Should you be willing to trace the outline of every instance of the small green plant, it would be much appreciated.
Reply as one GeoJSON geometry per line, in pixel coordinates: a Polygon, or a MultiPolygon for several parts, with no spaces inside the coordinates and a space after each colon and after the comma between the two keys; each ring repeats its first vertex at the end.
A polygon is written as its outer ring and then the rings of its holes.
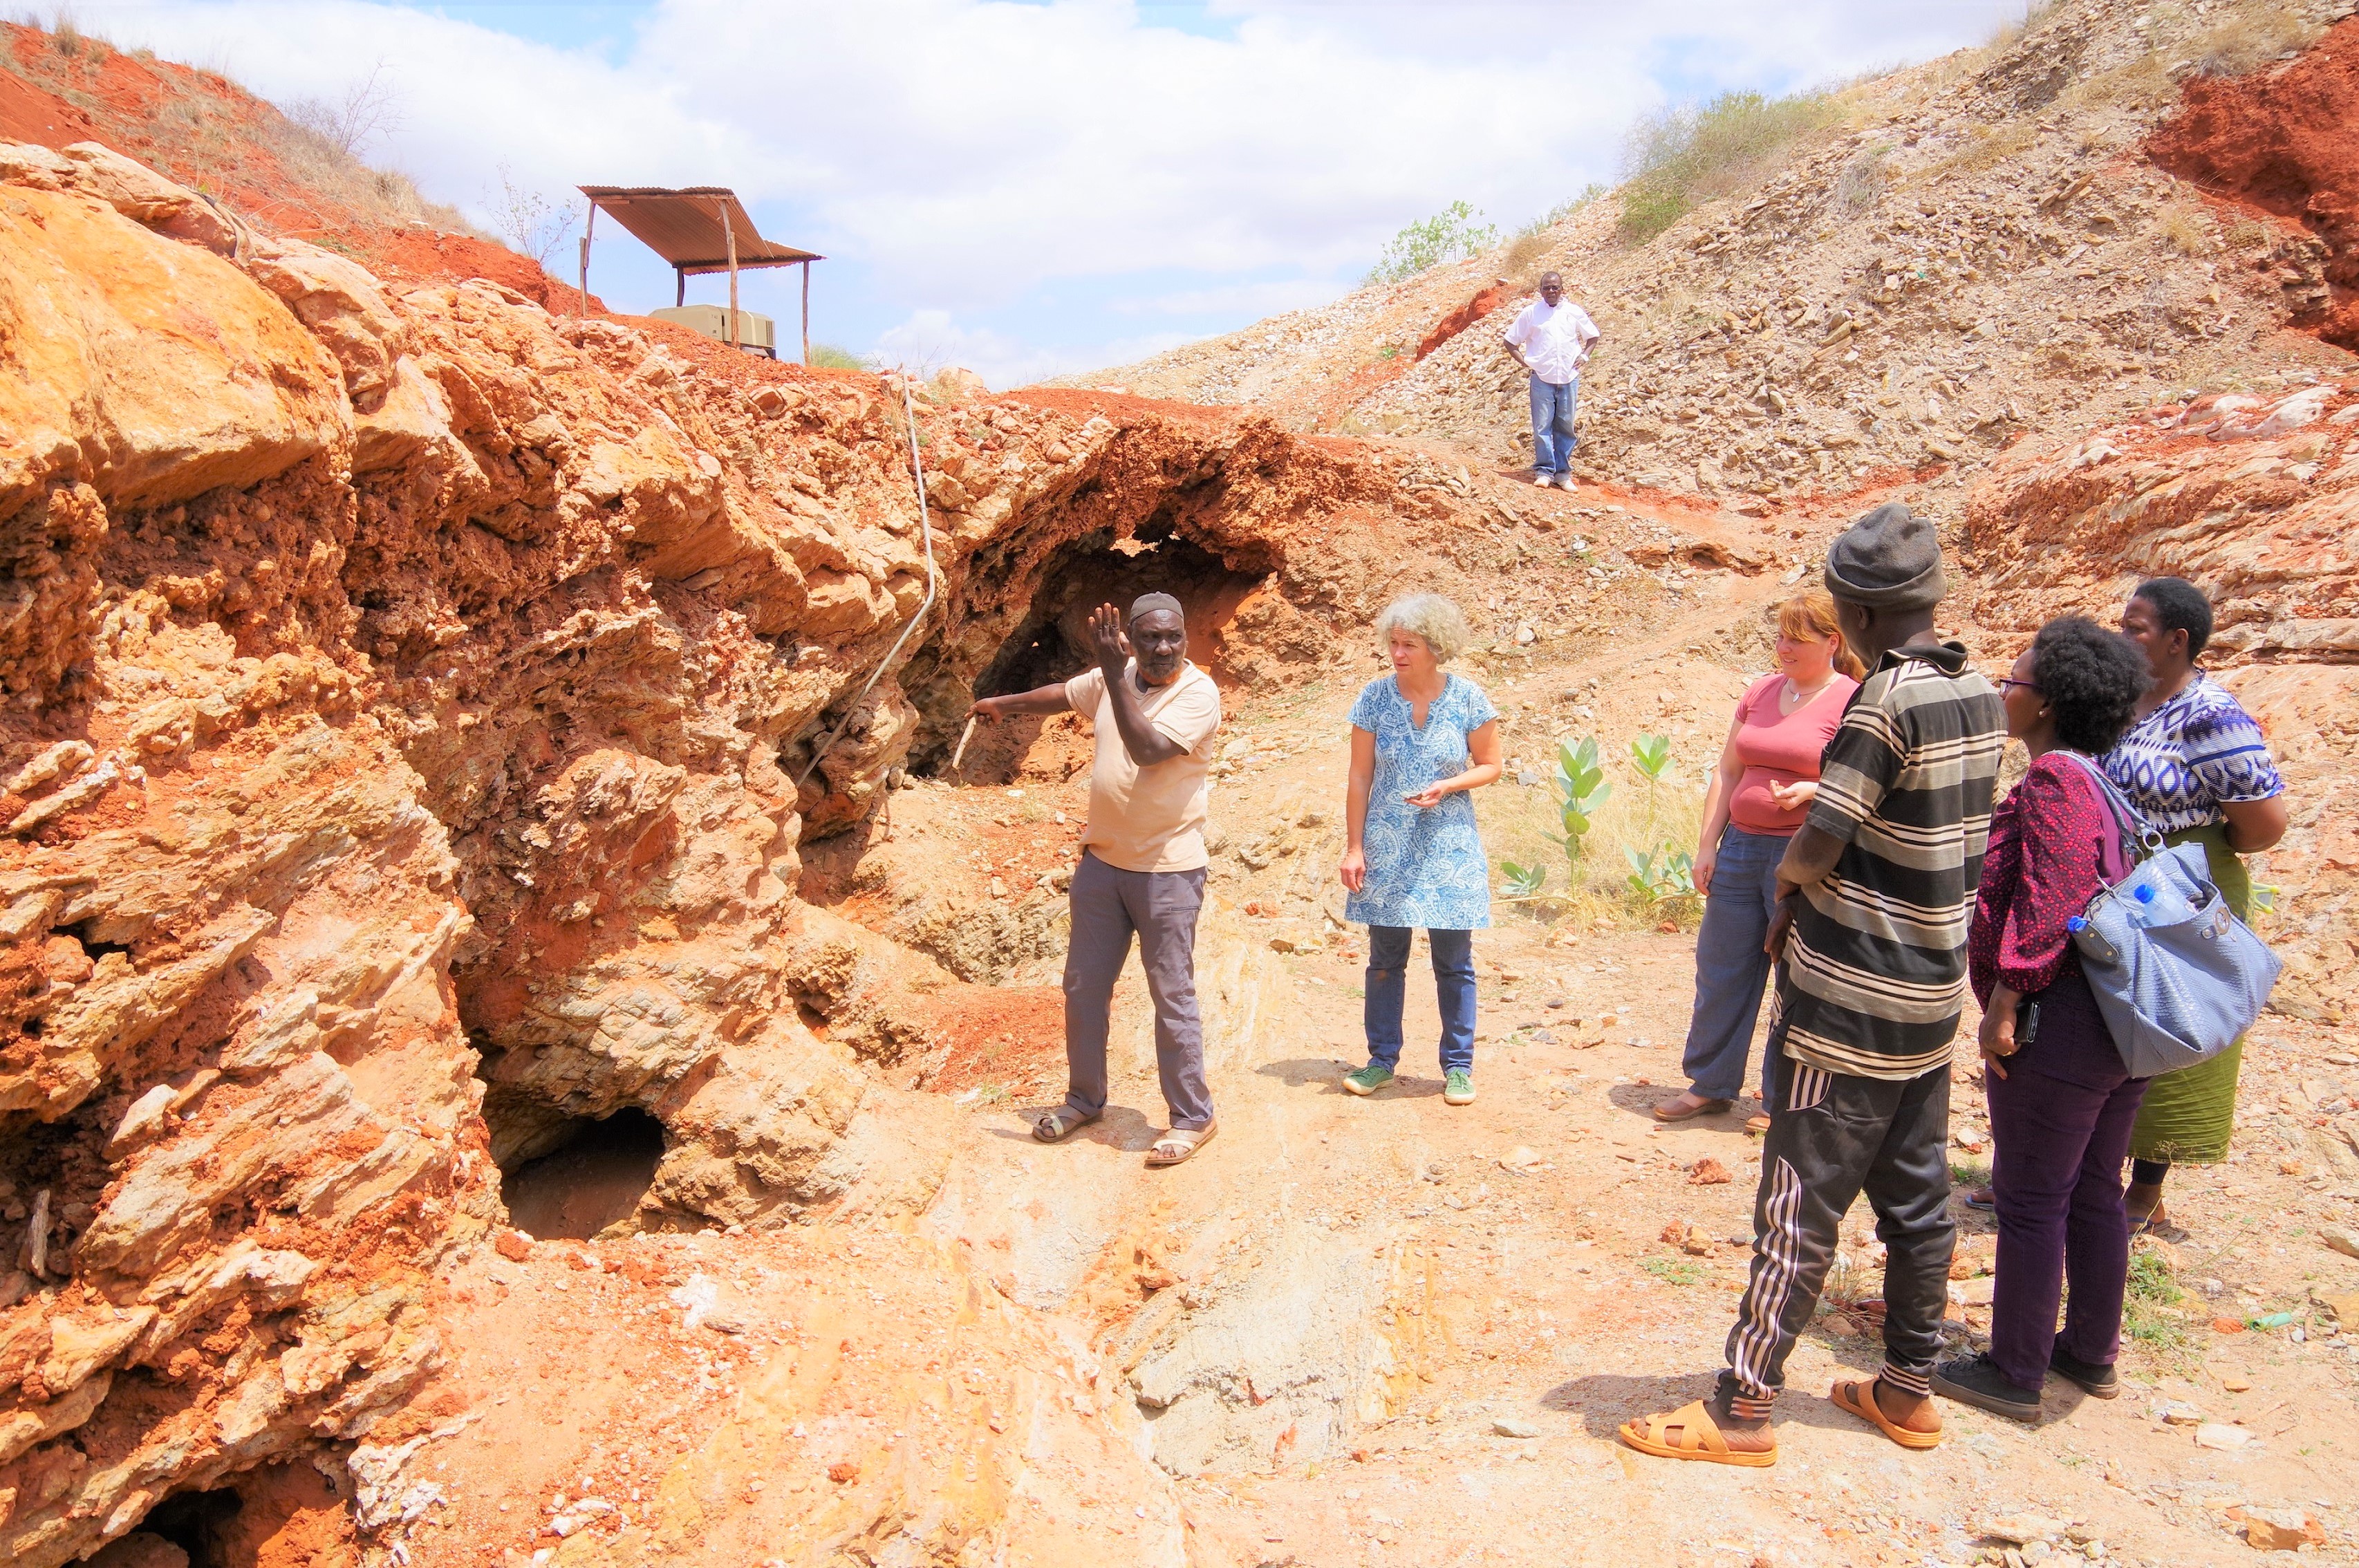
{"type": "Polygon", "coordinates": [[[1625,845],[1624,853],[1633,870],[1624,880],[1643,912],[1651,912],[1659,905],[1694,898],[1693,855],[1665,843],[1645,853],[1625,845]]]}
{"type": "Polygon", "coordinates": [[[1462,199],[1453,202],[1440,213],[1405,227],[1388,244],[1366,278],[1369,283],[1397,283],[1447,261],[1477,255],[1499,243],[1496,225],[1477,222],[1484,215],[1462,199]]]}
{"type": "Polygon", "coordinates": [[[867,361],[848,350],[836,345],[825,343],[814,343],[810,348],[810,364],[814,367],[851,370],[864,370],[870,367],[867,361]]]}
{"type": "Polygon", "coordinates": [[[1650,786],[1658,784],[1672,764],[1671,742],[1669,737],[1662,735],[1642,735],[1629,746],[1633,762],[1650,786]]]}
{"type": "Polygon", "coordinates": [[[1641,1269],[1657,1278],[1675,1286],[1692,1286],[1703,1282],[1707,1272],[1701,1264],[1685,1259],[1662,1257],[1647,1257],[1640,1260],[1641,1269]]]}
{"type": "Polygon", "coordinates": [[[2188,1360],[2196,1354],[2196,1346],[2180,1308],[2185,1298],[2166,1256],[2158,1249],[2147,1246],[2134,1252],[2128,1268],[2123,1326],[2125,1336],[2156,1359],[2177,1362],[2188,1360]]]}
{"type": "Polygon", "coordinates": [[[1593,815],[1611,792],[1611,785],[1604,779],[1598,744],[1594,737],[1585,737],[1577,747],[1562,742],[1558,746],[1554,786],[1557,797],[1556,812],[1561,833],[1547,833],[1545,836],[1563,848],[1570,870],[1576,868],[1582,856],[1583,840],[1590,830],[1593,815]]]}
{"type": "Polygon", "coordinates": [[[1538,864],[1527,864],[1502,857],[1498,865],[1506,882],[1506,897],[1513,900],[1529,900],[1539,897],[1546,881],[1546,867],[1538,864]]]}

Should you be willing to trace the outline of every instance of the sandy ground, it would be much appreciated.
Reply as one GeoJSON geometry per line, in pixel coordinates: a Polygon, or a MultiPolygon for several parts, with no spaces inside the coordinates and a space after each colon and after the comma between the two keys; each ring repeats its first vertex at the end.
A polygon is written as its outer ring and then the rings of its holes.
{"type": "MultiPolygon", "coordinates": [[[[2271,1016],[2250,1045],[2236,1157],[2173,1179],[2171,1235],[2150,1244],[2117,1401],[2053,1387],[2033,1428],[1945,1403],[1946,1443],[1908,1454],[1823,1399],[1832,1378],[1872,1373],[1879,1348],[1850,1313],[1823,1316],[1792,1356],[1777,1466],[1758,1473],[1645,1459],[1613,1442],[1621,1419],[1680,1404],[1710,1387],[1748,1261],[1758,1147],[1735,1113],[1664,1128],[1647,1112],[1674,1089],[1692,987],[1691,935],[1504,918],[1477,942],[1483,1010],[1473,1106],[1441,1102],[1433,997],[1413,956],[1406,1076],[1373,1100],[1346,1096],[1338,1077],[1363,1059],[1357,933],[1327,934],[1314,914],[1341,843],[1330,816],[1261,868],[1218,860],[1199,964],[1221,1132],[1198,1160],[1161,1173],[1140,1163],[1161,1117],[1143,987],[1134,963],[1118,993],[1114,1107],[1060,1148],[1033,1143],[1023,1113],[1062,1088],[1054,1039],[1007,1040],[1000,1061],[962,1064],[963,1134],[922,1211],[756,1235],[538,1244],[518,1260],[479,1250],[450,1278],[449,1421],[409,1472],[447,1490],[408,1537],[415,1563],[767,1560],[765,1545],[826,1504],[831,1469],[924,1438],[886,1429],[893,1377],[961,1364],[954,1305],[909,1259],[951,1255],[1071,1360],[1087,1405],[1175,1475],[1187,1511],[1241,1563],[1315,1565],[1617,1563],[1645,1552],[1676,1563],[1966,1563],[2008,1551],[1988,1530],[2006,1516],[2046,1516],[2024,1559],[2178,1564],[2244,1561],[2247,1509],[2292,1509],[2325,1539],[2310,1555],[2352,1562],[2359,1515],[2359,1345],[2316,1299],[2359,1290],[2359,1262],[2323,1245],[2321,1228],[2354,1221],[2359,1178],[2338,1156],[2333,1116],[2359,1088],[2359,1064],[2327,1028],[2271,1016]],[[841,1324],[843,1388],[806,1429],[761,1391],[798,1377],[841,1324]],[[706,1497],[693,1543],[658,1504],[690,1489],[706,1497]]],[[[1236,714],[1277,759],[1222,783],[1216,809],[1232,839],[1266,838],[1257,824],[1339,806],[1343,682],[1236,714]]],[[[1992,1226],[1961,1203],[1952,1328],[1962,1345],[1986,1322],[1992,1226]]],[[[1658,644],[1542,664],[1523,678],[1551,689],[1680,652],[1696,628],[1673,623],[1658,644]]],[[[1864,1203],[1849,1218],[1838,1299],[1875,1296],[1878,1262],[1864,1203]]],[[[1591,727],[1618,735],[1663,712],[1650,686],[1608,681],[1591,727]]],[[[1978,1083],[1960,1072],[1951,1156],[1971,1175],[1988,1150],[1978,1083]]],[[[957,813],[936,802],[900,811],[896,838],[953,833],[957,813]]],[[[1079,780],[1036,786],[1036,803],[1078,821],[1079,780]]],[[[988,1404],[1014,1366],[971,1372],[988,1404]]],[[[1504,821],[1510,784],[1482,803],[1487,822],[1504,821]]]]}

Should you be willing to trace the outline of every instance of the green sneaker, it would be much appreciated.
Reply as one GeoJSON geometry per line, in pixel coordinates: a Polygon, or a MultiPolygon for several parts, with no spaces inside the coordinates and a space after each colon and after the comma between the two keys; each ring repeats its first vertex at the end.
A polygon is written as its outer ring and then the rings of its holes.
{"type": "Polygon", "coordinates": [[[1475,1092],[1470,1071],[1455,1069],[1446,1072],[1443,1099],[1446,1104],[1454,1106],[1469,1105],[1475,1100],[1475,1092]]]}
{"type": "Polygon", "coordinates": [[[1344,1074],[1342,1080],[1343,1085],[1347,1092],[1357,1096],[1371,1095],[1392,1082],[1395,1076],[1392,1070],[1372,1062],[1361,1069],[1344,1074]]]}

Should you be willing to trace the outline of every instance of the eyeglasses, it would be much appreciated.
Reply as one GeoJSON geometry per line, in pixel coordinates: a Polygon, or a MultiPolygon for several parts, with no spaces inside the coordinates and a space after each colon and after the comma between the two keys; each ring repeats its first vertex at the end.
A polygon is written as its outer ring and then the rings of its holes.
{"type": "Polygon", "coordinates": [[[2010,688],[2020,688],[2039,694],[2039,690],[2033,682],[2016,680],[2010,677],[2003,677],[1998,683],[2002,689],[2010,688]]]}

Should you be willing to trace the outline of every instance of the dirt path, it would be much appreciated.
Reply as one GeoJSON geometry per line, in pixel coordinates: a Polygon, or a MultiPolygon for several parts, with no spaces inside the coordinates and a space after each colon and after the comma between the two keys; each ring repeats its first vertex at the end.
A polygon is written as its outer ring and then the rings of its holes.
{"type": "MultiPolygon", "coordinates": [[[[1675,1087],[1691,986],[1691,936],[1505,917],[1477,945],[1483,1007],[1474,1106],[1440,1102],[1431,988],[1412,983],[1405,1078],[1371,1101],[1345,1096],[1337,1079],[1361,1059],[1359,947],[1317,916],[1333,869],[1344,681],[1235,715],[1266,761],[1223,781],[1218,810],[1232,843],[1218,858],[1199,954],[1221,1134],[1200,1159],[1167,1173],[1140,1165],[1160,1116],[1143,986],[1134,965],[1118,991],[1114,1109],[1060,1148],[1032,1142],[1022,1112],[1061,1084],[1052,1042],[1027,1040],[979,1069],[940,1188],[919,1214],[886,1212],[776,1236],[651,1238],[475,1258],[452,1280],[455,1432],[423,1469],[462,1498],[411,1540],[412,1562],[633,1562],[663,1546],[701,1561],[840,1562],[785,1544],[823,1539],[834,1464],[871,1467],[913,1428],[909,1370],[984,1363],[974,1328],[911,1260],[956,1258],[1080,1388],[1034,1457],[1122,1440],[1171,1475],[1194,1530],[1155,1523],[1190,1562],[1316,1565],[1609,1563],[1649,1552],[1676,1563],[1968,1563],[2004,1550],[1988,1530],[2006,1516],[2045,1516],[2027,1553],[2156,1565],[2242,1561],[2248,1509],[2288,1509],[2321,1528],[2328,1560],[2351,1561],[2359,1350],[2312,1300],[2359,1288],[2359,1265],[2319,1241],[2359,1190],[2316,1132],[2359,1072],[2325,1028],[2273,1017],[2256,1031],[2237,1159],[2175,1182],[2176,1239],[2149,1245],[2117,1402],[2050,1395],[2036,1429],[1944,1405],[1951,1441],[1930,1455],[1906,1454],[1821,1398],[1832,1377],[1873,1372],[1878,1346],[1843,1313],[1822,1317],[1792,1357],[1777,1467],[1761,1474],[1646,1460],[1613,1443],[1615,1423],[1708,1389],[1748,1261],[1757,1150],[1736,1113],[1664,1129],[1647,1108],[1675,1087]],[[844,1324],[837,1394],[794,1405],[820,1323],[844,1324]],[[583,1494],[615,1499],[633,1522],[565,1513],[583,1494]],[[715,1335],[697,1304],[735,1325],[715,1335]],[[863,1334],[884,1347],[864,1372],[863,1334]]],[[[1649,641],[1527,663],[1492,689],[1583,694],[1587,727],[1613,736],[1661,724],[1668,708],[1643,672],[1670,668],[1699,633],[1775,589],[1734,577],[1649,641]]],[[[1961,1339],[1987,1322],[1990,1222],[1962,1208],[1954,1325],[1961,1339]]],[[[1875,1294],[1876,1250],[1864,1205],[1847,1222],[1837,1299],[1875,1294]]],[[[1079,1490],[1071,1506],[1093,1528],[1147,1529],[1165,1502],[1079,1490]]],[[[1961,1074],[1953,1158],[1968,1170],[1987,1136],[1977,1090],[1961,1074]]],[[[906,811],[898,852],[959,841],[949,811],[906,811]]],[[[1022,1405],[1028,1374],[1003,1346],[984,1402],[1022,1405]]],[[[1031,807],[1077,815],[1079,780],[1031,791],[1031,807]]],[[[1513,816],[1512,784],[1483,801],[1487,831],[1513,816]]],[[[1710,749],[1720,721],[1701,717],[1680,746],[1710,749]]]]}

